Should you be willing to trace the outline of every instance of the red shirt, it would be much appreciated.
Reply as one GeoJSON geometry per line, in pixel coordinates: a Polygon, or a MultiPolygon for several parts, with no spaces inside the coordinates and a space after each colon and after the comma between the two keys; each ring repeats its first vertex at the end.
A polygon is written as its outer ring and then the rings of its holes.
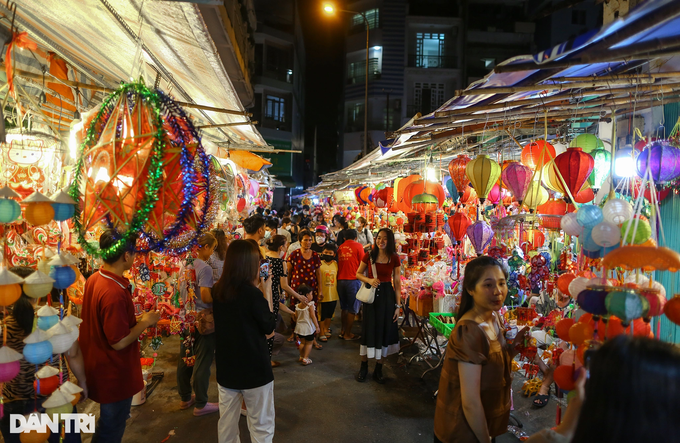
{"type": "Polygon", "coordinates": [[[356,280],[356,273],[359,267],[365,253],[362,244],[354,240],[346,240],[338,249],[338,280],[356,280]]]}
{"type": "MultiPolygon", "coordinates": [[[[376,269],[380,282],[392,282],[392,277],[393,269],[401,265],[399,256],[394,253],[389,263],[375,263],[376,269]]],[[[372,275],[372,267],[370,263],[370,253],[366,253],[363,258],[362,261],[368,265],[368,278],[374,278],[372,275]]]]}
{"type": "Polygon", "coordinates": [[[79,341],[83,354],[89,397],[100,404],[113,403],[129,398],[143,389],[143,383],[138,340],[118,352],[110,346],[117,343],[128,335],[136,323],[129,280],[101,269],[89,278],[85,284],[82,311],[83,322],[80,327],[80,337],[79,341]]]}

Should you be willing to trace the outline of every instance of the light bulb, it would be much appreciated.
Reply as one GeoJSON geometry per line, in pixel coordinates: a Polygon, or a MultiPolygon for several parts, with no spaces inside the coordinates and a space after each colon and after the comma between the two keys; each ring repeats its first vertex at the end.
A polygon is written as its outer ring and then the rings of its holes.
{"type": "Polygon", "coordinates": [[[621,178],[632,177],[636,175],[636,162],[633,156],[634,154],[632,148],[625,148],[616,152],[615,165],[615,175],[621,178]]]}
{"type": "Polygon", "coordinates": [[[433,182],[437,181],[437,174],[435,169],[431,167],[428,167],[426,171],[426,177],[428,181],[432,181],[433,182]]]}

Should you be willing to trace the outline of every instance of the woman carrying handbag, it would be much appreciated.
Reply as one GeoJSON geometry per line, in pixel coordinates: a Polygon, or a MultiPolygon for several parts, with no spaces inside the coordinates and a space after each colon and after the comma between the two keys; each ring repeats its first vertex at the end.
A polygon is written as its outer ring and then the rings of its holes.
{"type": "Polygon", "coordinates": [[[360,369],[356,377],[357,381],[365,382],[368,371],[368,358],[376,358],[376,363],[373,378],[380,384],[386,383],[382,371],[383,359],[399,351],[399,342],[397,321],[401,305],[399,304],[401,288],[400,258],[396,253],[396,246],[393,232],[387,228],[383,228],[378,233],[371,251],[365,255],[357,271],[357,279],[364,283],[376,288],[373,303],[364,303],[360,355],[362,360],[360,369]]]}

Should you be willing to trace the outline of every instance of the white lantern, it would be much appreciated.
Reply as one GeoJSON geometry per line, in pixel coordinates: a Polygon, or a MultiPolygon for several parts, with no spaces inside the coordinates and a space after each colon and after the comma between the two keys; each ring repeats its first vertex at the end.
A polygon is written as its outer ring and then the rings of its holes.
{"type": "Polygon", "coordinates": [[[23,286],[24,293],[29,297],[37,299],[47,296],[51,291],[55,280],[39,270],[36,270],[25,279],[23,286]]]}
{"type": "Polygon", "coordinates": [[[52,345],[54,354],[60,354],[68,351],[74,343],[73,335],[71,329],[66,326],[61,322],[58,322],[57,324],[50,328],[47,332],[49,336],[49,340],[52,345]]]}
{"type": "Polygon", "coordinates": [[[569,292],[572,298],[576,299],[581,292],[586,289],[589,283],[589,279],[584,277],[575,277],[569,285],[569,292]]]}
{"type": "Polygon", "coordinates": [[[594,227],[591,232],[592,240],[598,245],[607,248],[619,244],[621,237],[620,228],[615,224],[607,221],[603,221],[594,227]]]}
{"type": "Polygon", "coordinates": [[[649,286],[649,278],[643,274],[631,274],[624,278],[624,284],[636,284],[638,287],[643,288],[649,286]]]}
{"type": "Polygon", "coordinates": [[[79,335],[79,326],[83,320],[73,315],[68,315],[62,319],[62,324],[71,329],[71,333],[74,343],[78,339],[79,335]]]}
{"type": "Polygon", "coordinates": [[[605,222],[606,221],[620,226],[623,222],[631,219],[633,216],[633,206],[627,201],[622,199],[616,198],[607,201],[602,210],[605,222]]]}
{"type": "Polygon", "coordinates": [[[561,218],[560,224],[563,231],[568,235],[574,236],[578,236],[584,231],[584,227],[577,222],[577,218],[576,213],[568,213],[561,218]]]}

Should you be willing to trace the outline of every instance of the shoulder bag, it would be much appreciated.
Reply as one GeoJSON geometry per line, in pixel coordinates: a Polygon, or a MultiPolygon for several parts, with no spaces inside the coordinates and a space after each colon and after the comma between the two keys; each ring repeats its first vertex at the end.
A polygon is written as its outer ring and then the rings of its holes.
{"type": "Polygon", "coordinates": [[[212,308],[208,308],[198,312],[196,319],[195,325],[201,335],[206,335],[211,334],[215,332],[215,328],[214,317],[212,308]]]}
{"type": "MultiPolygon", "coordinates": [[[[371,285],[372,284],[363,283],[356,295],[356,299],[364,303],[370,304],[374,303],[376,288],[371,285]]],[[[377,273],[375,264],[372,259],[370,259],[372,270],[372,275],[377,279],[377,273]]]]}

